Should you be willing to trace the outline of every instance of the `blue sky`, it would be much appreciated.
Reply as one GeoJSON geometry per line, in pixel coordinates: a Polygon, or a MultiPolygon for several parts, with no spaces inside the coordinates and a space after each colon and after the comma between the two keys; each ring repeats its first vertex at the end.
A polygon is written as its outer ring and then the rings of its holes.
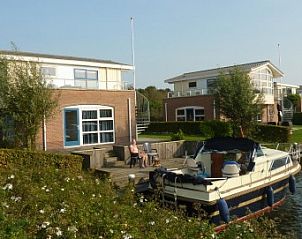
{"type": "Polygon", "coordinates": [[[279,66],[279,51],[281,58],[281,70],[286,74],[282,81],[289,84],[302,84],[301,76],[302,62],[302,1],[296,0],[230,0],[226,1],[212,0],[103,0],[12,0],[1,2],[0,27],[0,49],[11,49],[10,42],[13,41],[21,51],[95,58],[116,61],[128,64],[132,64],[131,51],[131,32],[130,17],[134,18],[134,33],[136,76],[136,88],[143,88],[152,85],[158,88],[164,88],[171,87],[163,80],[187,72],[263,60],[271,60],[274,65],[279,66]]]}

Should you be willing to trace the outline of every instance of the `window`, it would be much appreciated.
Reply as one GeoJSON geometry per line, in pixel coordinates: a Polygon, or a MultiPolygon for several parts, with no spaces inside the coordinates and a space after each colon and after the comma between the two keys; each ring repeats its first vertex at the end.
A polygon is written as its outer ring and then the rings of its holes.
{"type": "Polygon", "coordinates": [[[56,76],[56,68],[52,67],[41,67],[41,74],[45,76],[56,76]]]}
{"type": "Polygon", "coordinates": [[[95,70],[78,69],[74,69],[74,73],[75,85],[76,86],[83,88],[87,88],[96,89],[98,86],[98,72],[95,70]]]}
{"type": "Polygon", "coordinates": [[[88,145],[108,143],[114,143],[114,129],[113,108],[104,106],[90,106],[86,105],[88,106],[83,106],[66,108],[64,111],[65,142],[65,146],[75,146],[88,145]]]}
{"type": "Polygon", "coordinates": [[[216,87],[217,83],[217,79],[215,78],[211,79],[207,79],[207,88],[209,92],[212,92],[216,87]]]}
{"type": "Polygon", "coordinates": [[[196,81],[192,82],[189,82],[189,88],[196,88],[197,84],[196,85],[196,81]]]}
{"type": "Polygon", "coordinates": [[[284,157],[284,158],[277,159],[272,162],[271,169],[272,170],[279,168],[283,166],[284,166],[289,163],[288,157],[284,157]]]}
{"type": "Polygon", "coordinates": [[[204,108],[202,107],[183,107],[185,108],[180,108],[176,109],[176,121],[203,121],[204,119],[204,108]]]}

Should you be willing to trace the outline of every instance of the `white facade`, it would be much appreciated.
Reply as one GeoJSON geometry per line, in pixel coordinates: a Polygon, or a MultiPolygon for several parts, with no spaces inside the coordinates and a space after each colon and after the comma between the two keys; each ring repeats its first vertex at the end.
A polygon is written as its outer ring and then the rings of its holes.
{"type": "Polygon", "coordinates": [[[282,77],[283,73],[267,60],[262,62],[258,62],[234,66],[213,69],[201,71],[187,73],[167,80],[164,82],[169,83],[174,85],[174,92],[170,93],[169,97],[189,96],[202,95],[206,95],[210,94],[210,90],[213,85],[218,78],[221,73],[226,74],[231,70],[237,67],[245,72],[247,72],[251,80],[252,85],[258,90],[264,94],[264,100],[265,104],[274,104],[274,87],[273,83],[274,79],[282,77]]]}
{"type": "Polygon", "coordinates": [[[110,90],[120,90],[127,89],[127,85],[122,81],[122,72],[125,71],[133,70],[133,66],[109,61],[104,61],[96,59],[81,58],[73,57],[39,54],[24,52],[0,51],[0,54],[4,56],[8,59],[39,63],[42,73],[45,77],[46,81],[55,88],[78,88],[110,90]]]}

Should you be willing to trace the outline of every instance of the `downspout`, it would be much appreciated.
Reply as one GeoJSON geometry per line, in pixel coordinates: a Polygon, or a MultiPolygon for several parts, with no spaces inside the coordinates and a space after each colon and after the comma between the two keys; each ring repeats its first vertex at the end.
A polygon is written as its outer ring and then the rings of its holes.
{"type": "Polygon", "coordinates": [[[46,118],[44,114],[43,119],[43,151],[47,151],[47,138],[46,123],[46,118]]]}
{"type": "Polygon", "coordinates": [[[131,100],[129,97],[127,101],[128,103],[128,113],[129,129],[129,142],[131,142],[132,138],[132,122],[131,107],[131,100]]]}
{"type": "Polygon", "coordinates": [[[165,105],[165,122],[169,121],[168,120],[167,109],[167,103],[165,103],[164,107],[165,105]]]}

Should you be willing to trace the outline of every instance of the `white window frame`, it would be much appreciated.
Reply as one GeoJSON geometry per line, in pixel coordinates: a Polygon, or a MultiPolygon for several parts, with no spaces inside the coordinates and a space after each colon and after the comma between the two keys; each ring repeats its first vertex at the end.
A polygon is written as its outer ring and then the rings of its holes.
{"type": "MultiPolygon", "coordinates": [[[[201,115],[197,115],[196,112],[196,110],[203,110],[204,113],[204,107],[198,106],[188,106],[184,107],[180,107],[175,109],[175,117],[176,121],[183,121],[187,122],[188,121],[187,114],[187,109],[193,109],[193,115],[194,121],[193,119],[194,123],[196,120],[197,122],[196,117],[203,117],[203,118],[202,122],[203,121],[205,117],[205,114],[201,115]],[[184,114],[182,115],[178,115],[178,110],[184,110],[184,114]],[[184,120],[177,120],[180,118],[184,118],[184,120]]],[[[200,121],[199,119],[198,121],[200,121]]]]}
{"type": "MultiPolygon", "coordinates": [[[[115,128],[114,109],[113,107],[100,105],[75,105],[77,106],[73,106],[65,107],[64,110],[73,109],[77,109],[78,111],[78,123],[79,139],[79,143],[78,145],[66,146],[65,141],[65,135],[63,135],[63,140],[65,149],[66,148],[74,147],[87,146],[100,145],[107,144],[111,144],[115,143],[115,128]],[[93,121],[97,122],[97,128],[96,130],[84,131],[83,126],[85,121],[86,122],[90,122],[88,121],[93,121]],[[89,143],[84,143],[84,136],[90,134],[97,134],[97,142],[89,143]],[[85,112],[86,111],[96,111],[98,116],[94,119],[83,119],[83,112],[85,112]],[[105,130],[101,130],[100,127],[100,122],[104,122],[105,121],[112,121],[112,129],[105,130]],[[101,139],[101,134],[111,134],[112,140],[113,141],[109,141],[103,142],[101,139]],[[100,110],[110,110],[111,112],[111,116],[105,117],[100,117],[100,110]]],[[[65,115],[63,115],[63,128],[65,132],[65,115]]]]}

